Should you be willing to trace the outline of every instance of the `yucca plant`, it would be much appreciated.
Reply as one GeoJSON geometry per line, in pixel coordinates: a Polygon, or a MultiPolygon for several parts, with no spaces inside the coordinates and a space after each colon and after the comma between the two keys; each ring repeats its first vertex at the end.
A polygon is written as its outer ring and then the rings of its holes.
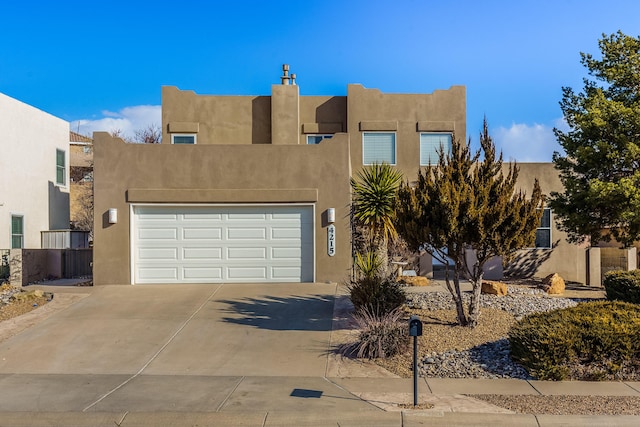
{"type": "Polygon", "coordinates": [[[388,270],[387,255],[387,240],[398,236],[394,225],[395,209],[397,191],[402,181],[402,174],[388,163],[376,163],[361,170],[356,177],[351,179],[353,195],[354,219],[367,229],[367,234],[369,251],[377,250],[382,265],[383,275],[388,270]]]}

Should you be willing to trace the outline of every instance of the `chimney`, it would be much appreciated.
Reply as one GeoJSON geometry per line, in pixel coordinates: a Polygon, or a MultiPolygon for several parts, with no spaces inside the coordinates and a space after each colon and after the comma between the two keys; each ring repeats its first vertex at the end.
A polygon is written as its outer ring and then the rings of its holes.
{"type": "Polygon", "coordinates": [[[282,68],[283,72],[283,76],[281,76],[281,84],[284,85],[289,85],[290,83],[291,78],[289,75],[289,65],[287,64],[283,64],[282,68]]]}
{"type": "Polygon", "coordinates": [[[292,145],[300,143],[300,138],[299,87],[295,85],[295,74],[289,74],[289,65],[285,63],[282,67],[283,72],[281,85],[272,84],[271,108],[271,143],[275,145],[292,145]]]}

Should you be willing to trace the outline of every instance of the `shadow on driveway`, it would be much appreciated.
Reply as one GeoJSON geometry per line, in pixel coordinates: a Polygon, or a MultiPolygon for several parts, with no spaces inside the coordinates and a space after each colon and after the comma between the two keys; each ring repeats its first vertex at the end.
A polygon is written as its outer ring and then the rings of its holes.
{"type": "Polygon", "coordinates": [[[227,315],[222,320],[226,322],[255,327],[260,329],[277,330],[324,331],[330,331],[332,327],[332,321],[334,301],[334,295],[310,295],[298,296],[293,295],[285,297],[270,296],[248,297],[236,300],[222,300],[218,302],[229,306],[221,310],[227,315]]]}

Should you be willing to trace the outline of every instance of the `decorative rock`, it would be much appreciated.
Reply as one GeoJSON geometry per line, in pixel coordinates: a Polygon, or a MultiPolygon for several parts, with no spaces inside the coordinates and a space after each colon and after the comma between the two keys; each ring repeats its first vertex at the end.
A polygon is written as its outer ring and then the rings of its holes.
{"type": "Polygon", "coordinates": [[[565,283],[561,276],[555,273],[548,276],[543,279],[543,288],[548,294],[552,294],[556,295],[563,294],[565,290],[565,283]]]}
{"type": "Polygon", "coordinates": [[[428,286],[429,282],[427,278],[422,276],[400,276],[398,279],[398,283],[407,285],[412,286],[428,286]]]}
{"type": "Polygon", "coordinates": [[[507,285],[501,282],[489,281],[483,280],[481,287],[481,293],[486,294],[490,294],[494,295],[501,296],[507,295],[508,292],[507,285]]]}

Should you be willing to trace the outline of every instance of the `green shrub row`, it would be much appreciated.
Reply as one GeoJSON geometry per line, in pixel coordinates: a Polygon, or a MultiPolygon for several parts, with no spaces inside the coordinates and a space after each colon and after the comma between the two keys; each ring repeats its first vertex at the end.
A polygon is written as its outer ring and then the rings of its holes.
{"type": "Polygon", "coordinates": [[[574,307],[529,315],[518,322],[510,329],[509,336],[512,358],[526,368],[532,376],[544,380],[559,380],[572,379],[593,380],[618,378],[623,371],[632,370],[640,373],[640,305],[621,302],[597,301],[580,304],[574,307]]]}
{"type": "Polygon", "coordinates": [[[605,273],[603,285],[604,285],[606,292],[607,300],[616,300],[628,302],[636,304],[640,304],[640,270],[633,270],[631,271],[612,271],[605,273]]]}

